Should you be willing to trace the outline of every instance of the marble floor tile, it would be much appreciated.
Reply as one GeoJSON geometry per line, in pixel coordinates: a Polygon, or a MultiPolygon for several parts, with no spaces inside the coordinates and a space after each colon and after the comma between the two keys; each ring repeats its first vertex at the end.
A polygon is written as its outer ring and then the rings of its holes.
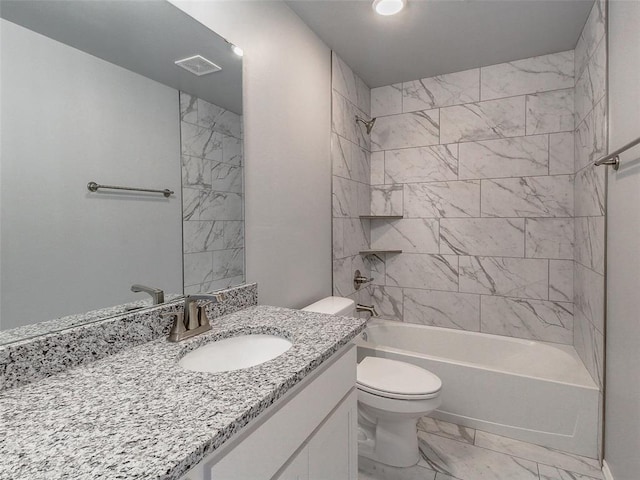
{"type": "Polygon", "coordinates": [[[539,471],[540,480],[592,480],[601,479],[602,476],[595,477],[583,475],[578,473],[572,472],[558,468],[540,464],[538,465],[539,471]]]}
{"type": "Polygon", "coordinates": [[[358,457],[358,480],[434,480],[436,476],[436,472],[425,467],[422,460],[416,465],[412,467],[402,468],[398,468],[385,465],[363,457],[358,457]]]}
{"type": "Polygon", "coordinates": [[[425,460],[432,470],[464,480],[538,480],[538,468],[535,462],[492,451],[425,432],[419,431],[418,435],[421,452],[425,460]]]}
{"type": "Polygon", "coordinates": [[[514,456],[556,467],[578,473],[592,476],[596,478],[601,478],[601,471],[597,460],[573,454],[566,453],[548,448],[508,438],[485,432],[477,431],[474,445],[505,454],[514,456]]]}
{"type": "Polygon", "coordinates": [[[473,444],[474,442],[476,430],[475,429],[439,420],[424,415],[417,423],[418,430],[466,443],[473,444]]]}

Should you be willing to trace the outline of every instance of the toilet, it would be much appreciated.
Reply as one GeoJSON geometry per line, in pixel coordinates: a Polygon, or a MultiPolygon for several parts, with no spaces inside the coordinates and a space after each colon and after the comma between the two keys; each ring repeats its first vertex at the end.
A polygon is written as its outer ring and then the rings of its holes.
{"type": "MultiPolygon", "coordinates": [[[[439,407],[441,400],[439,395],[442,385],[441,379],[427,370],[408,363],[377,357],[365,357],[357,366],[358,416],[358,454],[387,465],[398,467],[408,467],[416,464],[420,458],[417,435],[417,421],[423,416],[439,407]]],[[[353,300],[341,297],[327,297],[301,310],[340,316],[355,316],[355,304],[353,300]]]]}

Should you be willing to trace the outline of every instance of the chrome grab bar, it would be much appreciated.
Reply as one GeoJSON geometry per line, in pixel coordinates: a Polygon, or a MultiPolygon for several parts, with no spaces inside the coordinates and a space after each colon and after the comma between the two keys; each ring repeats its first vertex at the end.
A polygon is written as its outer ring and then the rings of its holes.
{"type": "Polygon", "coordinates": [[[639,137],[625,145],[611,153],[605,156],[594,162],[595,166],[605,165],[612,166],[614,170],[618,170],[620,164],[619,155],[623,152],[639,144],[640,144],[640,137],[639,137]]]}
{"type": "Polygon", "coordinates": [[[130,187],[117,186],[107,185],[101,185],[94,182],[89,182],[87,185],[88,191],[95,192],[99,189],[109,189],[116,190],[135,191],[156,193],[161,193],[167,198],[175,192],[168,189],[159,190],[161,189],[150,189],[130,187]]]}

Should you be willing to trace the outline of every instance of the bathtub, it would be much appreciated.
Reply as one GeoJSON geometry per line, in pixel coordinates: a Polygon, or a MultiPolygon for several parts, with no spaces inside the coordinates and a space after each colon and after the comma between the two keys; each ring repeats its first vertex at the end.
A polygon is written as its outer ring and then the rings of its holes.
{"type": "Polygon", "coordinates": [[[591,457],[597,458],[598,389],[574,349],[568,346],[465,331],[374,319],[369,322],[367,329],[355,340],[358,347],[358,361],[367,356],[383,357],[415,364],[437,374],[443,382],[441,407],[430,415],[435,418],[544,446],[591,457]]]}

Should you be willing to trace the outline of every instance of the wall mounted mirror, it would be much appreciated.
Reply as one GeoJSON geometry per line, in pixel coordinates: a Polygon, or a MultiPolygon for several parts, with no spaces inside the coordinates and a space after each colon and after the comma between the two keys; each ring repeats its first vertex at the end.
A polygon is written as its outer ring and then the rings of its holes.
{"type": "Polygon", "coordinates": [[[0,233],[0,344],[122,312],[123,308],[107,308],[151,298],[145,294],[130,291],[131,284],[143,284],[162,289],[167,299],[187,293],[215,290],[244,282],[243,168],[242,149],[242,62],[230,43],[164,0],[133,2],[111,1],[0,1],[1,72],[0,233]],[[169,198],[160,193],[103,189],[88,191],[87,183],[173,191],[169,198]],[[184,69],[174,62],[186,59],[184,69]],[[105,309],[89,316],[82,313],[105,309]]]}

